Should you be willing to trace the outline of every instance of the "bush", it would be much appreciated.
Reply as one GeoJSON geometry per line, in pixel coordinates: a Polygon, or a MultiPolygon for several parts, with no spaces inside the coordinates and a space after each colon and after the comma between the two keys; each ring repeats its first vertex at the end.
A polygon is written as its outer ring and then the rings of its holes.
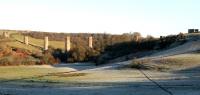
{"type": "Polygon", "coordinates": [[[60,62],[59,59],[55,59],[52,55],[51,53],[47,52],[46,52],[43,54],[44,55],[39,58],[40,62],[36,64],[41,65],[46,64],[51,65],[56,64],[60,62]]]}
{"type": "Polygon", "coordinates": [[[37,61],[35,60],[34,62],[34,60],[30,58],[27,58],[22,60],[20,65],[36,65],[37,61]]]}
{"type": "Polygon", "coordinates": [[[152,60],[147,59],[135,60],[135,58],[129,66],[131,68],[137,69],[148,70],[163,71],[169,70],[168,66],[164,64],[161,63],[157,63],[152,60]]]}
{"type": "Polygon", "coordinates": [[[21,61],[21,59],[16,58],[18,57],[9,56],[7,57],[1,58],[0,61],[0,65],[3,66],[8,66],[12,65],[17,66],[15,65],[20,65],[21,61]]]}
{"type": "Polygon", "coordinates": [[[77,46],[79,47],[76,47],[69,52],[69,58],[68,56],[69,60],[66,61],[71,62],[76,62],[74,61],[82,62],[86,60],[86,55],[87,57],[86,52],[87,50],[83,47],[81,46],[77,46]]]}
{"type": "Polygon", "coordinates": [[[103,54],[103,55],[98,57],[95,61],[96,64],[94,65],[99,65],[104,64],[109,60],[111,59],[111,56],[107,54],[103,54]]]}
{"type": "Polygon", "coordinates": [[[6,58],[4,58],[0,60],[0,66],[7,66],[11,64],[9,60],[6,58]]]}
{"type": "Polygon", "coordinates": [[[7,56],[8,56],[12,54],[12,49],[9,47],[0,45],[0,57],[7,56]]]}
{"type": "Polygon", "coordinates": [[[145,62],[141,60],[133,60],[130,66],[131,68],[140,69],[150,69],[150,67],[146,65],[145,66],[145,62]]]}

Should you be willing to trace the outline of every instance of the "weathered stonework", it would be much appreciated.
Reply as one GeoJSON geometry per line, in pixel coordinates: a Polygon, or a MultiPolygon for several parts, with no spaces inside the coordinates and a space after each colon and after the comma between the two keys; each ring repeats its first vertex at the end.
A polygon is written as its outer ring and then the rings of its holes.
{"type": "Polygon", "coordinates": [[[70,51],[71,47],[70,36],[67,36],[65,39],[65,49],[67,52],[70,51]]]}
{"type": "Polygon", "coordinates": [[[48,41],[48,37],[45,37],[44,40],[44,50],[48,50],[48,46],[49,42],[48,41]]]}
{"type": "Polygon", "coordinates": [[[89,48],[93,48],[93,37],[90,36],[88,39],[89,40],[88,44],[89,42],[89,48]]]}
{"type": "Polygon", "coordinates": [[[29,43],[28,36],[24,36],[24,44],[29,45],[29,43]]]}

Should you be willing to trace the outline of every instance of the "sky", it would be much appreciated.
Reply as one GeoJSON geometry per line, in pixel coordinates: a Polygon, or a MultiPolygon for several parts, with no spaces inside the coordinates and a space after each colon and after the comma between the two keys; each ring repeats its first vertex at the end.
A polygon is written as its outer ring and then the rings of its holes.
{"type": "Polygon", "coordinates": [[[158,37],[162,35],[166,35],[175,34],[182,32],[186,32],[190,28],[200,28],[200,16],[199,9],[200,11],[199,3],[200,5],[200,0],[0,0],[0,29],[26,30],[28,30],[54,32],[79,33],[103,33],[120,34],[134,32],[140,32],[144,36],[148,35],[152,35],[158,37]]]}

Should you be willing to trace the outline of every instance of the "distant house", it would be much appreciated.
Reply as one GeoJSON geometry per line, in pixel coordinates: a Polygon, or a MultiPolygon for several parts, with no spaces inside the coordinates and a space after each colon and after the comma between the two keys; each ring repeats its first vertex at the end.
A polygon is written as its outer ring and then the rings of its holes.
{"type": "Polygon", "coordinates": [[[188,33],[200,33],[199,29],[188,29],[188,33]]]}

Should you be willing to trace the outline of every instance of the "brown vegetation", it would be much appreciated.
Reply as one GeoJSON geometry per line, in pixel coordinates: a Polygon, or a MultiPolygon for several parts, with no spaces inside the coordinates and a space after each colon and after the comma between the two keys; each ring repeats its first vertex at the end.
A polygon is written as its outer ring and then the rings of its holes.
{"type": "Polygon", "coordinates": [[[109,60],[126,55],[133,53],[137,53],[139,51],[147,51],[163,49],[168,47],[172,44],[176,42],[180,42],[180,44],[184,43],[185,41],[185,37],[183,33],[181,33],[177,35],[171,35],[164,37],[163,36],[159,39],[152,37],[154,36],[149,35],[145,38],[142,38],[140,33],[138,32],[132,33],[128,33],[121,35],[101,34],[89,34],[85,33],[73,34],[58,33],[38,32],[29,32],[24,34],[35,38],[42,39],[46,36],[48,36],[50,40],[54,40],[63,41],[66,36],[70,36],[71,38],[71,44],[72,42],[71,50],[68,52],[63,52],[63,50],[59,50],[59,53],[57,50],[59,49],[54,49],[52,52],[54,56],[64,62],[76,62],[89,61],[93,61],[99,64],[105,63],[109,60]],[[88,37],[92,35],[93,37],[93,49],[90,49],[88,45],[88,37]]]}
{"type": "Polygon", "coordinates": [[[0,66],[18,65],[27,65],[44,64],[55,64],[59,62],[59,61],[52,56],[52,54],[48,53],[44,52],[46,53],[41,54],[41,56],[36,56],[37,54],[38,53],[34,54],[34,53],[24,49],[22,49],[10,47],[6,45],[5,44],[6,40],[2,38],[0,38],[0,66]]]}
{"type": "MultiPolygon", "coordinates": [[[[46,36],[48,36],[49,40],[53,40],[64,41],[64,40],[66,36],[70,36],[72,45],[71,44],[71,49],[70,51],[66,51],[59,48],[54,48],[50,46],[48,51],[46,51],[42,53],[31,52],[21,49],[2,46],[2,50],[0,50],[0,55],[1,57],[8,56],[17,56],[21,59],[26,59],[23,63],[24,64],[29,64],[27,63],[34,64],[52,64],[60,62],[58,61],[74,63],[75,62],[92,61],[98,64],[102,64],[108,62],[108,61],[116,58],[119,57],[139,52],[158,50],[167,48],[172,44],[176,42],[180,42],[180,44],[184,43],[185,42],[185,38],[184,34],[180,33],[179,35],[172,35],[164,37],[162,37],[159,39],[149,35],[145,38],[141,37],[141,35],[139,32],[131,33],[127,33],[122,35],[100,34],[89,34],[85,33],[73,34],[58,33],[38,32],[28,32],[22,31],[24,32],[20,32],[24,35],[27,35],[38,39],[42,39],[46,36]],[[88,37],[91,37],[89,36],[93,36],[93,48],[89,48],[88,43],[88,37]],[[30,57],[35,60],[34,61],[26,60],[30,57]]],[[[4,59],[5,62],[8,59],[4,59]]]]}

